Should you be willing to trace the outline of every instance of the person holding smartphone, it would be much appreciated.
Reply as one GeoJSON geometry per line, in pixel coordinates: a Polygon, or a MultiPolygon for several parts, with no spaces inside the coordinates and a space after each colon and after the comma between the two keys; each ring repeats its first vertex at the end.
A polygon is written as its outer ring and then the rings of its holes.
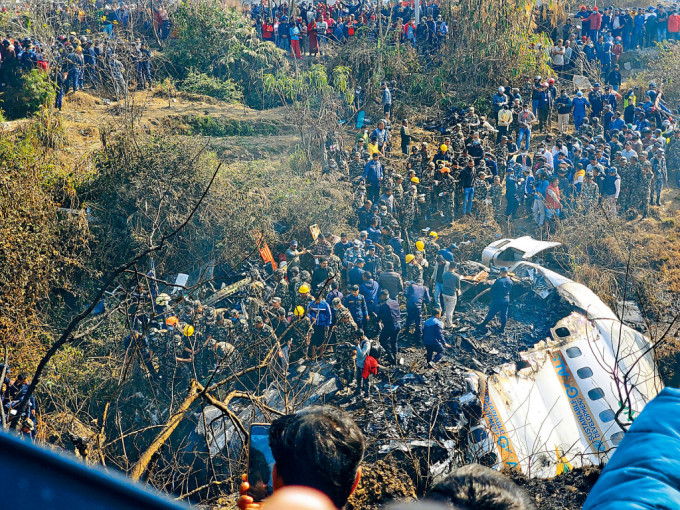
{"type": "MultiPolygon", "coordinates": [[[[365,450],[365,439],[361,431],[348,413],[332,406],[312,406],[294,413],[280,417],[269,426],[261,424],[252,424],[250,440],[249,474],[243,477],[237,506],[242,510],[260,510],[262,500],[272,492],[275,499],[282,488],[290,487],[291,491],[299,486],[317,490],[329,498],[335,508],[342,509],[358,484],[361,477],[361,464],[365,450]],[[271,464],[271,477],[268,468],[264,464],[271,464]],[[269,441],[263,441],[266,433],[269,441]]],[[[300,488],[300,494],[307,489],[300,488]]]]}

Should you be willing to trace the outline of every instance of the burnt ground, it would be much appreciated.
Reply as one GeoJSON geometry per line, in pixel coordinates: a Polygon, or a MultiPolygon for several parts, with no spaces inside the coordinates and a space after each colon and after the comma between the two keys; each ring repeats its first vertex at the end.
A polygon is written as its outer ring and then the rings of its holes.
{"type": "MultiPolygon", "coordinates": [[[[473,370],[491,374],[495,366],[519,359],[517,354],[549,336],[551,327],[571,310],[567,305],[551,298],[543,301],[520,283],[515,286],[506,334],[499,336],[492,333],[481,334],[475,331],[474,324],[482,321],[487,309],[488,292],[470,305],[471,300],[489,285],[482,283],[464,292],[465,301],[457,309],[458,325],[449,333],[451,349],[435,369],[428,368],[425,362],[425,349],[407,331],[400,337],[400,355],[404,362],[395,367],[382,367],[374,386],[370,399],[353,397],[353,387],[336,393],[330,402],[350,412],[368,439],[367,460],[367,479],[361,484],[350,508],[384,508],[387,503],[396,499],[410,499],[416,494],[421,498],[438,478],[460,465],[480,460],[468,458],[464,452],[467,434],[466,416],[479,414],[482,410],[461,406],[458,399],[469,391],[463,378],[473,370]]],[[[534,497],[540,509],[576,509],[581,507],[590,488],[597,478],[600,469],[591,468],[576,470],[551,480],[530,479],[514,473],[513,479],[534,497]]]]}

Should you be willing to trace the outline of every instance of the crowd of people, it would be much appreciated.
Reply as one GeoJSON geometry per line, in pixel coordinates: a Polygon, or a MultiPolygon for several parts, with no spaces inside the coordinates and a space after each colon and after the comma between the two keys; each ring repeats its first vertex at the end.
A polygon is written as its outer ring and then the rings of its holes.
{"type": "Polygon", "coordinates": [[[376,3],[354,1],[350,3],[337,2],[333,4],[306,2],[302,2],[296,6],[284,2],[269,9],[261,4],[252,4],[251,13],[258,35],[265,41],[271,42],[290,53],[292,57],[300,59],[306,54],[310,56],[323,55],[324,48],[328,42],[343,44],[355,37],[363,35],[376,41],[381,34],[391,43],[409,45],[421,54],[429,54],[437,51],[449,35],[449,25],[442,17],[437,0],[427,0],[420,4],[419,21],[417,25],[413,3],[397,1],[393,7],[385,3],[379,10],[376,3]]]}
{"type": "Polygon", "coordinates": [[[113,89],[117,99],[126,97],[129,84],[135,84],[138,89],[150,88],[152,83],[151,66],[151,53],[146,43],[139,39],[129,43],[107,39],[92,39],[85,35],[68,34],[60,35],[48,46],[34,38],[13,38],[7,35],[0,44],[0,90],[7,85],[20,88],[19,78],[22,74],[37,69],[50,74],[56,85],[56,94],[55,107],[61,111],[65,94],[71,91],[95,88],[105,85],[113,89]],[[126,69],[124,62],[130,62],[133,69],[126,69]]]}

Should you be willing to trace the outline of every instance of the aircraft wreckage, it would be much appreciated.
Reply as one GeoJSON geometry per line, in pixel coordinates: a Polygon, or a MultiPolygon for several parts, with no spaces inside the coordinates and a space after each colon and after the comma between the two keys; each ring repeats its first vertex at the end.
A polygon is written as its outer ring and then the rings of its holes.
{"type": "MultiPolygon", "coordinates": [[[[547,243],[526,237],[517,239],[501,239],[484,249],[483,261],[491,266],[468,260],[459,264],[463,291],[457,311],[462,323],[451,332],[452,351],[436,372],[425,368],[420,345],[403,346],[406,362],[376,384],[377,396],[368,407],[337,390],[334,362],[292,364],[286,383],[304,396],[295,408],[316,403],[331,403],[348,409],[368,436],[370,454],[377,458],[420,449],[426,450],[425,476],[436,477],[461,463],[478,462],[495,468],[517,470],[531,477],[551,477],[580,466],[605,464],[623,437],[627,425],[663,387],[655,365],[652,346],[641,324],[626,325],[592,290],[537,263],[537,256],[549,256],[558,243],[547,243]],[[482,317],[486,310],[484,294],[502,265],[508,266],[516,287],[505,337],[473,335],[469,317],[482,317]],[[434,406],[437,411],[436,426],[421,417],[432,416],[434,406]]],[[[206,440],[212,457],[226,450],[236,453],[244,443],[231,422],[210,405],[203,410],[204,418],[190,436],[194,446],[206,440]]],[[[266,418],[255,407],[248,405],[235,410],[244,425],[266,418]]],[[[264,393],[264,402],[271,407],[281,406],[280,382],[271,384],[264,393]]],[[[619,310],[620,317],[626,317],[626,310],[619,310]]]]}

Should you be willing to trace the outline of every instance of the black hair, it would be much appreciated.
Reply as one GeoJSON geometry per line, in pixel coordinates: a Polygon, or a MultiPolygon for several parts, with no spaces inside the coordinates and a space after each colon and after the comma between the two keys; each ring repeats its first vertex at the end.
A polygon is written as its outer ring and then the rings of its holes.
{"type": "Polygon", "coordinates": [[[434,500],[448,503],[458,510],[535,510],[535,506],[525,491],[499,472],[477,464],[470,464],[456,470],[435,486],[428,497],[434,500]]]}
{"type": "Polygon", "coordinates": [[[297,485],[309,487],[319,490],[328,496],[337,508],[344,507],[352,491],[357,472],[365,451],[365,440],[361,431],[348,413],[332,406],[313,406],[291,414],[280,417],[273,422],[270,429],[269,440],[278,473],[285,485],[297,485]]]}

